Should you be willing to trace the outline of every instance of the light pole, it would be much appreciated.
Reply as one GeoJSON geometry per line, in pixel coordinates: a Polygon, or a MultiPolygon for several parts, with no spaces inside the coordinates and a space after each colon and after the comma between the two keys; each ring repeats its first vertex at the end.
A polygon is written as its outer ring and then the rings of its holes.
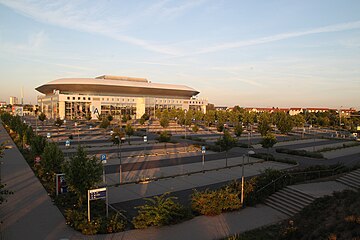
{"type": "MultiPolygon", "coordinates": [[[[241,176],[242,181],[241,186],[241,203],[243,209],[244,207],[244,172],[245,158],[245,154],[243,154],[242,170],[242,178],[241,176]]],[[[248,164],[249,162],[249,156],[255,154],[255,152],[251,150],[250,152],[249,150],[247,154],[248,158],[248,164]]]]}
{"type": "Polygon", "coordinates": [[[341,108],[344,106],[340,106],[339,111],[339,124],[341,130],[341,108]]]}
{"type": "Polygon", "coordinates": [[[122,163],[121,150],[122,142],[125,141],[125,138],[123,137],[120,138],[118,135],[114,137],[117,139],[118,147],[118,156],[120,165],[119,168],[119,182],[121,185],[122,181],[122,163]]]}

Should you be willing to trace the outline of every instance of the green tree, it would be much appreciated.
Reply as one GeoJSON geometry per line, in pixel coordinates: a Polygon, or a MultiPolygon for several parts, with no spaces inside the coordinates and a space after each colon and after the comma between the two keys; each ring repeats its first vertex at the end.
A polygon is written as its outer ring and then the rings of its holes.
{"type": "Polygon", "coordinates": [[[204,120],[206,124],[208,127],[215,122],[216,119],[215,115],[215,111],[214,110],[210,110],[206,112],[204,116],[204,120]]]}
{"type": "Polygon", "coordinates": [[[302,114],[297,114],[292,116],[292,120],[294,124],[295,127],[303,127],[305,123],[305,120],[302,114]]]}
{"type": "Polygon", "coordinates": [[[228,151],[237,145],[237,140],[231,136],[229,132],[226,130],[225,129],[223,136],[215,143],[220,146],[223,151],[224,149],[226,156],[226,168],[228,165],[228,151]]]}
{"type": "Polygon", "coordinates": [[[61,127],[64,122],[65,121],[59,118],[57,118],[54,123],[55,126],[60,127],[61,127]]]}
{"type": "Polygon", "coordinates": [[[101,181],[102,177],[102,172],[103,166],[100,160],[95,157],[88,157],[85,151],[82,146],[78,146],[77,152],[75,156],[71,157],[70,161],[66,161],[63,166],[63,171],[65,174],[65,178],[70,190],[76,194],[78,198],[78,203],[81,208],[83,202],[86,198],[87,192],[88,190],[94,188],[101,181]]]}
{"type": "Polygon", "coordinates": [[[272,134],[267,134],[267,135],[263,137],[262,141],[260,142],[262,146],[262,147],[267,149],[267,159],[268,161],[269,152],[269,148],[272,148],[277,142],[276,137],[272,134]]]}
{"type": "Polygon", "coordinates": [[[265,112],[262,112],[259,117],[259,121],[258,130],[261,135],[264,136],[271,130],[270,123],[271,123],[270,118],[270,117],[269,113],[265,112]]]}
{"type": "Polygon", "coordinates": [[[110,123],[113,119],[113,116],[112,115],[108,115],[107,118],[107,119],[110,123]]]}
{"type": "MultiPolygon", "coordinates": [[[[4,202],[6,201],[5,196],[8,195],[13,194],[13,192],[9,190],[5,189],[6,186],[7,185],[2,183],[1,178],[0,179],[0,205],[4,202]]],[[[5,146],[6,142],[2,142],[0,145],[0,159],[3,158],[4,152],[4,151],[6,148],[5,146]]]]}
{"type": "Polygon", "coordinates": [[[236,136],[236,137],[240,137],[243,132],[243,128],[241,124],[239,123],[237,123],[234,128],[234,132],[236,136]]]}
{"type": "Polygon", "coordinates": [[[31,150],[32,155],[36,156],[40,156],[44,151],[44,149],[46,144],[46,140],[43,136],[39,135],[37,135],[32,138],[31,138],[30,142],[31,150]]]}
{"type": "Polygon", "coordinates": [[[107,118],[103,118],[100,124],[100,128],[104,128],[105,129],[109,127],[110,123],[108,119],[107,118]]]}
{"type": "MultiPolygon", "coordinates": [[[[59,148],[57,144],[53,142],[48,142],[45,147],[44,150],[43,154],[41,156],[41,160],[40,165],[42,169],[42,174],[40,174],[43,179],[47,182],[54,182],[56,172],[57,173],[61,173],[61,169],[64,162],[64,157],[62,152],[59,148]]],[[[51,190],[55,190],[55,187],[51,190]]]]}
{"type": "Polygon", "coordinates": [[[120,144],[121,138],[124,138],[125,136],[125,134],[121,128],[117,127],[113,129],[113,132],[111,136],[111,141],[112,141],[114,145],[116,145],[120,144]]]}
{"type": "Polygon", "coordinates": [[[169,115],[167,110],[164,110],[162,113],[160,120],[160,124],[163,128],[167,128],[169,126],[170,118],[169,120],[169,115]]]}
{"type": "Polygon", "coordinates": [[[46,116],[42,111],[38,117],[38,118],[42,123],[42,125],[44,125],[44,121],[48,118],[46,116]]]}
{"type": "Polygon", "coordinates": [[[127,136],[128,134],[128,142],[130,146],[130,137],[135,134],[133,133],[135,132],[134,129],[131,124],[128,123],[125,128],[125,132],[127,136]]]}
{"type": "Polygon", "coordinates": [[[292,119],[289,114],[285,113],[282,113],[280,116],[279,121],[277,125],[277,126],[279,130],[282,134],[286,134],[291,131],[293,127],[293,123],[292,119]]]}
{"type": "Polygon", "coordinates": [[[199,131],[199,128],[197,124],[196,124],[192,127],[192,131],[196,133],[197,132],[199,131]]]}

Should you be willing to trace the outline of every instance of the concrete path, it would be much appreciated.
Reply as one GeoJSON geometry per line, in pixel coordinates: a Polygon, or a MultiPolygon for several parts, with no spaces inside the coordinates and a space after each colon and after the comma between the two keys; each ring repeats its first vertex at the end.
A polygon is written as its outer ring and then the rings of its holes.
{"type": "Polygon", "coordinates": [[[34,174],[17,148],[0,123],[0,142],[8,141],[12,148],[6,150],[3,159],[1,159],[1,173],[2,183],[6,183],[6,189],[12,190],[15,194],[6,196],[7,201],[1,205],[0,216],[2,222],[1,226],[1,239],[8,240],[39,239],[58,239],[65,238],[80,239],[81,235],[66,225],[64,217],[53,203],[45,190],[34,174]]]}
{"type": "Polygon", "coordinates": [[[345,148],[331,151],[323,152],[322,153],[324,157],[328,159],[332,159],[344,156],[352,155],[355,154],[360,153],[360,146],[355,146],[353,147],[345,148]]]}

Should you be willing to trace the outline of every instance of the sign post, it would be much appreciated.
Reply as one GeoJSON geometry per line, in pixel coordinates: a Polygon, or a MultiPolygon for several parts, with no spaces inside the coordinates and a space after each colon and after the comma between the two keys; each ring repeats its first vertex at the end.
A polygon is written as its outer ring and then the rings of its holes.
{"type": "Polygon", "coordinates": [[[65,178],[65,174],[61,173],[63,174],[56,174],[55,179],[56,183],[55,181],[56,187],[56,195],[58,196],[59,194],[66,193],[67,191],[68,186],[67,185],[65,178]]]}
{"type": "Polygon", "coordinates": [[[65,145],[66,147],[70,147],[70,140],[66,140],[65,145]]]}
{"type": "Polygon", "coordinates": [[[204,173],[204,165],[205,159],[206,147],[204,146],[201,147],[202,153],[202,169],[204,173]]]}
{"type": "Polygon", "coordinates": [[[47,138],[49,139],[51,137],[51,133],[47,133],[47,138]]]}
{"type": "Polygon", "coordinates": [[[145,157],[146,149],[146,144],[148,141],[146,134],[144,137],[143,135],[143,140],[145,144],[144,147],[144,155],[145,157]]]}
{"type": "Polygon", "coordinates": [[[106,201],[106,215],[108,218],[108,196],[107,189],[106,187],[104,188],[100,188],[96,189],[88,190],[88,222],[92,221],[91,220],[90,209],[90,201],[95,200],[101,199],[105,199],[106,201]]]}
{"type": "Polygon", "coordinates": [[[100,157],[100,159],[103,165],[103,182],[106,183],[105,171],[105,167],[104,165],[108,162],[106,161],[107,157],[106,154],[101,154],[100,157]]]}

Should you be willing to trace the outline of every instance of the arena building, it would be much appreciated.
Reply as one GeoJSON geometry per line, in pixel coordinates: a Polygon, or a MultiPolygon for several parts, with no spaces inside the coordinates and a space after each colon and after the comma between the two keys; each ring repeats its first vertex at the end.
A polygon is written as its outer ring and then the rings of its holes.
{"type": "Polygon", "coordinates": [[[36,88],[36,90],[45,95],[38,96],[38,103],[41,112],[45,113],[48,118],[74,119],[73,118],[83,119],[87,116],[91,116],[92,119],[97,119],[99,115],[112,115],[115,119],[119,119],[124,115],[129,115],[134,119],[139,119],[145,112],[150,116],[154,116],[157,109],[180,109],[187,110],[191,109],[196,110],[206,111],[207,100],[196,98],[199,92],[194,89],[184,85],[180,85],[153,83],[144,78],[138,78],[119,76],[104,75],[94,78],[64,78],[51,81],[36,88]]]}

